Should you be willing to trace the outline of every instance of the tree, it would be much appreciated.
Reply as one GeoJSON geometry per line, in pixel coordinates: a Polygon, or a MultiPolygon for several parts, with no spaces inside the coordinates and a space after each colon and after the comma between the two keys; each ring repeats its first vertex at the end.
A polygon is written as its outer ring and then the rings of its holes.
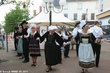
{"type": "Polygon", "coordinates": [[[16,3],[16,1],[14,0],[1,0],[0,2],[0,6],[5,4],[16,3]]]}
{"type": "Polygon", "coordinates": [[[25,0],[27,1],[23,0],[0,0],[0,6],[6,4],[17,4],[24,7],[24,8],[29,6],[31,4],[31,0],[25,0]]]}
{"type": "Polygon", "coordinates": [[[4,28],[6,33],[8,33],[13,32],[15,27],[19,25],[21,21],[22,22],[24,20],[28,20],[29,18],[29,14],[27,9],[22,9],[18,6],[16,6],[16,8],[12,10],[7,14],[6,13],[5,20],[5,24],[4,28]]]}

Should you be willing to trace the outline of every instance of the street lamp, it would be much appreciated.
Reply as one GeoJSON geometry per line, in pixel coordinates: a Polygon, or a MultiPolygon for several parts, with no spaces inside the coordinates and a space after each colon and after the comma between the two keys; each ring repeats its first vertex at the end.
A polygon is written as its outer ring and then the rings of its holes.
{"type": "Polygon", "coordinates": [[[66,4],[66,0],[43,0],[42,6],[43,6],[44,11],[46,14],[49,13],[49,18],[50,24],[48,25],[52,25],[52,11],[54,11],[56,13],[61,13],[63,10],[64,5],[66,4]]]}
{"type": "Polygon", "coordinates": [[[88,9],[86,9],[86,23],[88,19],[88,9]]]}

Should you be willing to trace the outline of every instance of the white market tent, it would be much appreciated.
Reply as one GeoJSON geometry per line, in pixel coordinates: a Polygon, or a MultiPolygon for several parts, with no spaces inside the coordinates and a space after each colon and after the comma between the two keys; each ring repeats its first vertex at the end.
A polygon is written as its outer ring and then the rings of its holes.
{"type": "MultiPolygon", "coordinates": [[[[42,11],[42,12],[38,14],[38,15],[33,18],[29,20],[28,19],[28,23],[32,24],[36,24],[40,26],[43,26],[41,27],[40,28],[40,33],[41,35],[45,33],[47,31],[47,27],[49,24],[49,14],[50,13],[46,14],[42,11]],[[40,23],[40,24],[39,25],[39,23],[40,23]]],[[[63,15],[64,14],[58,13],[58,14],[54,12],[52,12],[52,25],[55,24],[55,25],[58,24],[58,26],[63,24],[64,26],[65,24],[65,23],[70,23],[71,24],[76,23],[74,21],[70,20],[63,15]]],[[[44,49],[44,42],[40,44],[41,49],[44,49]]],[[[68,25],[70,24],[66,24],[67,25],[68,25]]]]}
{"type": "MultiPolygon", "coordinates": [[[[28,21],[28,23],[48,23],[49,21],[49,13],[47,14],[42,11],[41,13],[40,13],[36,16],[28,21]]],[[[60,22],[65,23],[74,23],[74,21],[70,20],[63,15],[64,14],[52,12],[52,23],[62,23],[60,22]]]]}

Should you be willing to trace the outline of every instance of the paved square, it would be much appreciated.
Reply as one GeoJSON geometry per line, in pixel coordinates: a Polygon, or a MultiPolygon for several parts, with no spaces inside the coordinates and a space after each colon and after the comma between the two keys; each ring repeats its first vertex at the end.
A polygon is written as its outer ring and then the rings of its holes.
{"type": "MultiPolygon", "coordinates": [[[[21,60],[15,56],[16,54],[16,53],[14,50],[13,52],[11,48],[9,48],[9,52],[6,52],[6,50],[0,50],[0,59],[3,60],[7,60],[4,62],[0,63],[0,73],[46,73],[45,71],[46,67],[45,64],[44,53],[42,49],[42,56],[38,58],[38,63],[36,67],[31,67],[31,59],[30,57],[30,62],[25,64],[22,63],[22,60],[21,60]],[[10,71],[12,72],[9,72],[10,71]]],[[[74,50],[73,50],[71,51],[70,52],[70,58],[66,58],[68,59],[63,58],[62,64],[57,65],[52,68],[55,69],[51,72],[48,73],[81,73],[81,70],[78,64],[78,60],[76,56],[76,54],[74,50]]],[[[102,46],[101,58],[100,63],[100,67],[98,68],[94,68],[89,70],[90,72],[91,73],[110,73],[110,47],[109,43],[103,43],[102,46]]]]}

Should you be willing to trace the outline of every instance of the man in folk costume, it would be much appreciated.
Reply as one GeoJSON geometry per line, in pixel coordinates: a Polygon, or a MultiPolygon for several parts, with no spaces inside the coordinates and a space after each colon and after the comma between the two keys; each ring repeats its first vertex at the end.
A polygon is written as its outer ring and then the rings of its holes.
{"type": "Polygon", "coordinates": [[[69,58],[69,52],[70,48],[71,40],[72,37],[70,32],[68,31],[66,27],[64,27],[64,29],[62,33],[63,41],[64,39],[64,45],[63,43],[64,47],[64,56],[65,58],[69,58]]]}
{"type": "Polygon", "coordinates": [[[101,27],[99,26],[99,22],[97,21],[94,26],[90,28],[90,30],[93,34],[95,37],[93,38],[94,42],[93,46],[93,50],[96,57],[96,67],[99,67],[100,54],[101,50],[101,40],[103,36],[103,31],[101,27]]]}
{"type": "Polygon", "coordinates": [[[28,22],[24,21],[21,23],[22,29],[23,27],[22,33],[23,39],[22,37],[23,41],[23,54],[25,59],[24,59],[23,63],[25,63],[29,62],[29,43],[28,39],[29,35],[28,30],[28,25],[27,27],[28,22]]]}

